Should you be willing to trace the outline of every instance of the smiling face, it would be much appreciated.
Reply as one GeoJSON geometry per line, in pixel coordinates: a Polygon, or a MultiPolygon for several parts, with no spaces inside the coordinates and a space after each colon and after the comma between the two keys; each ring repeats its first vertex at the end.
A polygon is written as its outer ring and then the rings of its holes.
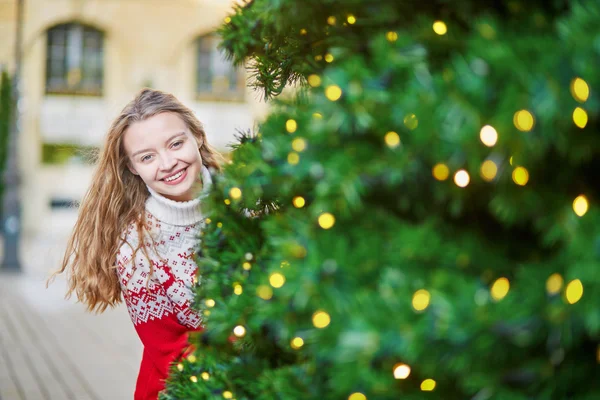
{"type": "Polygon", "coordinates": [[[145,120],[133,123],[125,132],[123,140],[124,148],[127,154],[129,170],[134,174],[140,176],[146,185],[165,197],[177,201],[186,201],[191,200],[198,194],[202,184],[200,176],[202,165],[202,160],[199,149],[201,145],[192,134],[186,124],[176,113],[165,112],[153,116],[145,120]]]}

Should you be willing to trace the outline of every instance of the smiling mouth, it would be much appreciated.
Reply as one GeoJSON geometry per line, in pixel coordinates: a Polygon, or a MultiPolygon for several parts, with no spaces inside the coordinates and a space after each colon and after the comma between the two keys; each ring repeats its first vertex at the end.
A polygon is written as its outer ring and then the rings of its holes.
{"type": "Polygon", "coordinates": [[[172,182],[177,180],[178,179],[185,173],[186,169],[186,167],[178,172],[168,177],[162,179],[162,181],[167,182],[172,182]]]}

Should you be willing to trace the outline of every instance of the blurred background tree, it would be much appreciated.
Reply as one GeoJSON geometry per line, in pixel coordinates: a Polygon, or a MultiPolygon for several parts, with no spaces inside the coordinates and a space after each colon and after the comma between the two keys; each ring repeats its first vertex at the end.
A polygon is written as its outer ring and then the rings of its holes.
{"type": "Polygon", "coordinates": [[[600,87],[600,3],[596,0],[515,1],[315,0],[253,0],[237,7],[222,29],[223,46],[236,63],[246,63],[253,72],[253,84],[270,100],[291,84],[300,84],[291,99],[273,99],[274,110],[255,133],[243,133],[224,174],[217,178],[212,197],[204,204],[208,217],[204,231],[197,305],[205,317],[206,331],[191,338],[198,351],[175,366],[162,399],[512,399],[599,399],[600,311],[600,232],[598,171],[600,167],[599,98],[593,89],[600,87]]]}
{"type": "Polygon", "coordinates": [[[2,208],[3,204],[2,200],[4,192],[4,181],[3,176],[6,165],[8,142],[10,130],[10,120],[12,105],[11,82],[8,72],[3,70],[0,75],[0,217],[2,214],[2,208]]]}

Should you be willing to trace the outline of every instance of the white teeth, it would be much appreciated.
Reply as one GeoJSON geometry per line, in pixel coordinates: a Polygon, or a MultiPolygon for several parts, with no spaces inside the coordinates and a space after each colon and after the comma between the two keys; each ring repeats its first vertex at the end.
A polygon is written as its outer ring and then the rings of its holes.
{"type": "Polygon", "coordinates": [[[183,171],[181,171],[175,175],[171,176],[171,177],[163,179],[167,182],[170,182],[179,178],[183,173],[183,171]]]}

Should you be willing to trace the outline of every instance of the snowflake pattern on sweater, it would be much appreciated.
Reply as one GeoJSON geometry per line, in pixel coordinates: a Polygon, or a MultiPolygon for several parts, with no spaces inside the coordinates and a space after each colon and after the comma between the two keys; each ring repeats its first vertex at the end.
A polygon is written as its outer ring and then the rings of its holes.
{"type": "Polygon", "coordinates": [[[141,247],[135,254],[135,268],[131,261],[134,255],[134,251],[139,245],[139,239],[135,225],[131,223],[126,233],[127,243],[122,245],[117,256],[118,264],[118,272],[127,308],[134,325],[138,325],[152,319],[160,319],[169,314],[175,313],[180,323],[191,328],[197,328],[201,322],[201,318],[191,307],[193,296],[192,289],[197,268],[194,258],[199,246],[200,223],[184,227],[161,223],[151,213],[146,213],[145,220],[147,233],[143,245],[150,259],[149,261],[141,247]],[[150,262],[153,268],[153,274],[150,278],[150,262]]]}

